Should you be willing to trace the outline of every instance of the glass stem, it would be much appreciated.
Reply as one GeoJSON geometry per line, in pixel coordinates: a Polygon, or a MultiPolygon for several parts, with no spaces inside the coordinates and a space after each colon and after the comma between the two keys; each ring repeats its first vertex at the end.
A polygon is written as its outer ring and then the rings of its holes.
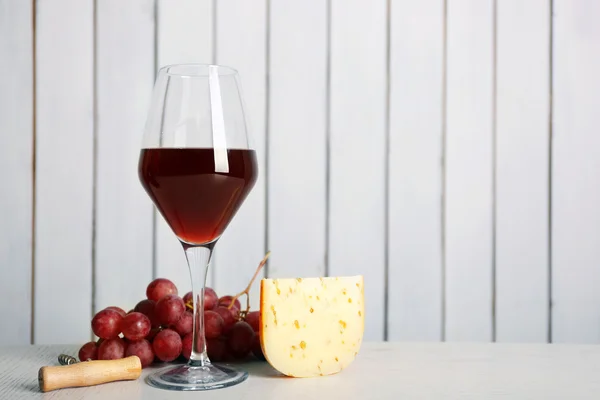
{"type": "Polygon", "coordinates": [[[193,316],[193,339],[191,355],[188,365],[193,366],[201,366],[210,365],[210,361],[207,354],[204,325],[204,291],[208,269],[213,249],[215,242],[206,245],[198,246],[183,245],[190,273],[193,297],[193,316]]]}

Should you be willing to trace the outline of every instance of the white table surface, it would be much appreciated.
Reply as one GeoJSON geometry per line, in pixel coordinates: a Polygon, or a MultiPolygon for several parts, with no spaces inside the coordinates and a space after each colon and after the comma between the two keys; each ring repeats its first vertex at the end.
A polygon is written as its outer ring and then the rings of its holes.
{"type": "Polygon", "coordinates": [[[176,392],[157,389],[148,386],[142,378],[153,368],[145,369],[139,380],[118,382],[84,388],[63,389],[42,394],[38,389],[37,374],[42,365],[58,365],[56,358],[59,353],[76,354],[79,346],[44,346],[0,347],[0,399],[149,399],[226,399],[230,400],[393,399],[600,399],[600,346],[586,345],[480,344],[450,343],[365,343],[357,358],[348,368],[337,375],[306,379],[282,377],[265,362],[254,362],[239,364],[250,372],[248,380],[234,387],[204,392],[176,392]]]}

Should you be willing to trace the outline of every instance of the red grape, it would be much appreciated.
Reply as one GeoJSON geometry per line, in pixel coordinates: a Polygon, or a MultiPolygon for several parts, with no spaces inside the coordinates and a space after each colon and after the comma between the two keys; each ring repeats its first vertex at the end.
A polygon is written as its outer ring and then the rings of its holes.
{"type": "MultiPolygon", "coordinates": [[[[232,354],[230,349],[226,346],[222,356],[222,362],[235,360],[235,359],[232,354]]],[[[226,340],[225,338],[225,343],[227,343],[226,340]]]]}
{"type": "Polygon", "coordinates": [[[148,299],[157,302],[164,297],[171,294],[178,295],[178,290],[174,283],[167,279],[161,278],[157,278],[150,283],[147,288],[146,293],[148,299]]]}
{"type": "MultiPolygon", "coordinates": [[[[218,306],[222,306],[227,307],[230,305],[232,300],[234,296],[224,296],[218,299],[218,306]]],[[[241,304],[239,300],[240,299],[236,299],[234,303],[234,308],[235,306],[238,310],[241,309],[241,304]]]]}
{"type": "MultiPolygon", "coordinates": [[[[217,307],[218,300],[219,300],[217,295],[215,291],[209,287],[204,288],[204,310],[212,310],[217,307]]],[[[193,296],[192,292],[187,292],[183,298],[185,304],[188,305],[193,306],[192,299],[193,301],[193,296]]]]}
{"type": "Polygon", "coordinates": [[[232,354],[235,358],[245,358],[251,350],[255,334],[251,326],[246,321],[237,321],[232,327],[228,333],[227,344],[232,354]]]}
{"type": "Polygon", "coordinates": [[[160,324],[156,316],[155,310],[156,302],[147,299],[141,301],[135,306],[134,311],[139,312],[145,315],[150,319],[152,328],[158,327],[160,324]]]}
{"type": "Polygon", "coordinates": [[[222,317],[224,322],[223,327],[223,333],[227,333],[229,330],[237,320],[238,311],[234,307],[231,309],[227,309],[226,307],[218,306],[214,311],[222,317]]]}
{"type": "Polygon", "coordinates": [[[126,338],[132,341],[136,341],[145,338],[149,333],[151,329],[151,323],[149,318],[145,315],[139,312],[135,312],[126,315],[123,319],[121,323],[121,331],[126,338]]]}
{"type": "Polygon", "coordinates": [[[182,354],[185,359],[189,360],[189,359],[191,355],[193,340],[193,333],[189,333],[183,337],[182,342],[182,354]]]}
{"type": "Polygon", "coordinates": [[[252,342],[252,345],[251,350],[254,355],[254,356],[260,360],[265,360],[265,357],[262,350],[261,344],[260,337],[258,333],[256,333],[254,338],[252,342]]]}
{"type": "Polygon", "coordinates": [[[124,317],[126,314],[126,313],[122,308],[115,306],[111,306],[106,308],[108,310],[112,310],[116,311],[124,317]]]}
{"type": "Polygon", "coordinates": [[[151,342],[154,338],[161,330],[161,328],[157,327],[159,328],[152,328],[146,337],[146,339],[150,341],[151,342]]]}
{"type": "Polygon", "coordinates": [[[216,312],[208,310],[204,312],[204,321],[205,337],[209,339],[219,337],[223,331],[224,321],[220,314],[216,312]]]}
{"type": "Polygon", "coordinates": [[[206,287],[204,291],[204,310],[212,310],[217,307],[219,298],[218,297],[216,293],[212,288],[208,287],[206,287]]]}
{"type": "Polygon", "coordinates": [[[224,361],[226,358],[226,351],[227,353],[226,343],[225,339],[220,337],[220,338],[207,339],[207,353],[210,360],[215,362],[224,361]]]}
{"type": "Polygon", "coordinates": [[[79,359],[81,362],[91,360],[96,360],[97,358],[97,352],[98,348],[95,341],[94,343],[93,341],[85,344],[80,348],[78,355],[79,359]]]}
{"type": "Polygon", "coordinates": [[[240,311],[237,307],[233,306],[233,307],[229,309],[233,316],[233,317],[237,323],[238,320],[240,320],[240,311]]]}
{"type": "Polygon", "coordinates": [[[190,291],[185,294],[182,299],[186,305],[190,304],[189,305],[193,306],[193,293],[190,291]]]}
{"type": "Polygon", "coordinates": [[[120,324],[123,318],[119,312],[112,310],[105,309],[98,312],[93,318],[91,322],[93,332],[97,336],[104,339],[110,339],[115,338],[119,335],[120,331],[120,324]]]}
{"type": "Polygon", "coordinates": [[[154,359],[154,354],[152,348],[152,346],[148,340],[142,339],[143,340],[134,341],[128,344],[125,352],[125,356],[130,356],[134,355],[139,357],[142,367],[143,368],[150,365],[154,359]]]}
{"type": "Polygon", "coordinates": [[[178,321],[174,324],[172,328],[183,337],[189,333],[193,331],[193,316],[191,312],[187,311],[182,314],[182,315],[178,321]]]}
{"type": "Polygon", "coordinates": [[[258,311],[252,311],[254,312],[250,312],[246,315],[245,320],[252,328],[255,332],[259,332],[260,330],[260,312],[258,311]]]}
{"type": "Polygon", "coordinates": [[[175,360],[182,353],[182,343],[181,338],[178,333],[171,329],[164,329],[156,335],[153,341],[153,350],[156,356],[161,360],[165,362],[169,362],[175,360]]]}
{"type": "Polygon", "coordinates": [[[125,343],[122,339],[117,337],[113,339],[109,339],[102,342],[98,349],[98,360],[111,360],[120,359],[124,357],[125,353],[125,343]]]}
{"type": "Polygon", "coordinates": [[[185,305],[182,299],[178,295],[170,294],[165,296],[160,300],[156,304],[155,310],[155,314],[159,322],[163,325],[171,325],[177,322],[185,311],[185,305]]]}

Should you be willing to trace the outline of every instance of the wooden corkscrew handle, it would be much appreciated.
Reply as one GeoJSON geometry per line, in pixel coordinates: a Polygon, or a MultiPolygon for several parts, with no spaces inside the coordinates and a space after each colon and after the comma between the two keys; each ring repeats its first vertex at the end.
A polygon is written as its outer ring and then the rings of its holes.
{"type": "Polygon", "coordinates": [[[140,359],[136,356],[130,356],[125,358],[116,360],[99,360],[82,362],[74,364],[61,366],[45,366],[40,368],[38,375],[39,385],[42,392],[46,392],[62,388],[91,386],[114,381],[125,380],[133,380],[138,378],[141,374],[142,369],[140,359]]]}

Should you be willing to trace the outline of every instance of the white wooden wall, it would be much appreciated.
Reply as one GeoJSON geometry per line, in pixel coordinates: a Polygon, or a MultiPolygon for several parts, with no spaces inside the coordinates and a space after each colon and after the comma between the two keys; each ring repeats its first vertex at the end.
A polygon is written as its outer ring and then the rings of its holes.
{"type": "MultiPolygon", "coordinates": [[[[267,249],[273,252],[264,274],[274,277],[364,274],[366,282],[367,340],[574,342],[600,343],[600,138],[596,118],[600,104],[600,3],[594,0],[133,0],[0,0],[0,319],[0,344],[85,342],[89,337],[92,313],[110,304],[132,309],[153,277],[169,277],[186,293],[190,281],[181,248],[140,187],[136,169],[142,130],[156,69],[165,64],[183,62],[231,64],[240,71],[261,173],[256,187],[218,245],[209,282],[222,295],[242,289],[267,249]]],[[[259,288],[255,285],[252,305],[257,306],[259,288]]]]}

